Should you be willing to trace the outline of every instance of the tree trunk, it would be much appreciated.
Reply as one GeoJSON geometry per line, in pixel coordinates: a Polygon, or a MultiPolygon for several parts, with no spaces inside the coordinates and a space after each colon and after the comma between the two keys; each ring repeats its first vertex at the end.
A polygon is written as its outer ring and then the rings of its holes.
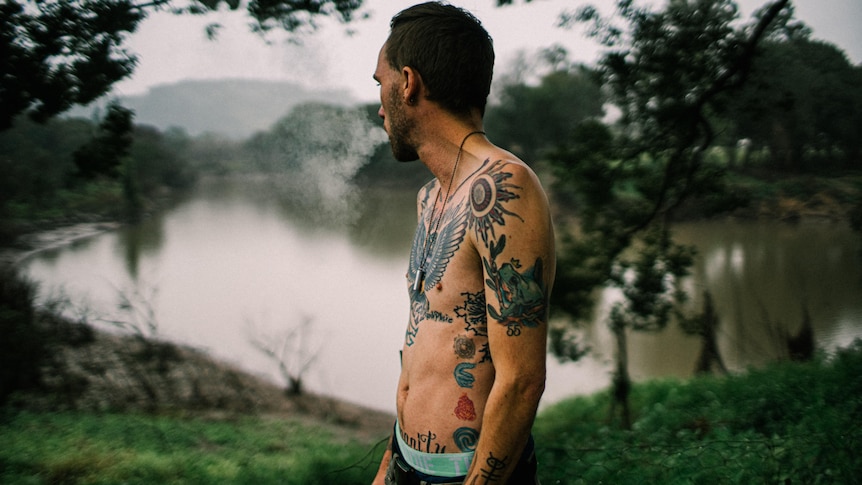
{"type": "Polygon", "coordinates": [[[629,397],[631,386],[631,382],[628,370],[627,338],[625,325],[617,322],[612,322],[611,328],[617,344],[616,359],[616,369],[613,376],[612,391],[612,401],[610,411],[610,419],[613,420],[617,412],[617,407],[619,407],[622,428],[626,430],[631,430],[631,418],[629,402],[629,397]]]}

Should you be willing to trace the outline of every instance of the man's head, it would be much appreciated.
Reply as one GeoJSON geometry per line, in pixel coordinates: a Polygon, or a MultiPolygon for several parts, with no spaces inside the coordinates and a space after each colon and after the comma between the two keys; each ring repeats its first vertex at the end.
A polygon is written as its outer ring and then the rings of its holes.
{"type": "Polygon", "coordinates": [[[385,54],[390,66],[397,71],[409,66],[419,73],[426,90],[426,99],[436,102],[444,109],[457,116],[469,117],[473,109],[478,109],[480,114],[484,113],[493,73],[494,53],[492,40],[479,21],[468,12],[457,7],[437,2],[429,2],[407,8],[392,18],[391,31],[385,47],[385,54]]]}

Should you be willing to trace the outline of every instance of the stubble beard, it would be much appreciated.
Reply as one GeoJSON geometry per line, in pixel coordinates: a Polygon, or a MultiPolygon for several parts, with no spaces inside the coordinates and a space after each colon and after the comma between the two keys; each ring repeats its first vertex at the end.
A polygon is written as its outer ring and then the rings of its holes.
{"type": "Polygon", "coordinates": [[[389,138],[391,148],[394,158],[400,162],[409,162],[418,160],[419,156],[415,148],[411,142],[411,133],[415,125],[415,121],[408,119],[404,110],[403,103],[396,90],[392,89],[389,95],[389,138]]]}

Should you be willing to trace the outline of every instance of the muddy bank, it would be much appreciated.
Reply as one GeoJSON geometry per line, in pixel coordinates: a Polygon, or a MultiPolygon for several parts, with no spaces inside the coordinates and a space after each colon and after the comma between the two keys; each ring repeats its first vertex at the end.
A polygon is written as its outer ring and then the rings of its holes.
{"type": "Polygon", "coordinates": [[[12,246],[0,248],[0,264],[17,264],[38,252],[58,248],[120,228],[122,224],[115,222],[89,222],[61,226],[20,235],[12,246]]]}
{"type": "Polygon", "coordinates": [[[132,412],[194,414],[222,416],[272,415],[296,418],[343,428],[370,438],[386,436],[395,420],[392,415],[324,396],[305,393],[301,395],[288,395],[284,388],[267,379],[253,375],[211,357],[200,350],[167,342],[98,330],[84,323],[77,323],[42,313],[38,318],[38,327],[46,336],[49,354],[41,368],[41,386],[14,394],[9,404],[14,407],[42,412],[61,410],[76,410],[92,412],[132,412]]]}

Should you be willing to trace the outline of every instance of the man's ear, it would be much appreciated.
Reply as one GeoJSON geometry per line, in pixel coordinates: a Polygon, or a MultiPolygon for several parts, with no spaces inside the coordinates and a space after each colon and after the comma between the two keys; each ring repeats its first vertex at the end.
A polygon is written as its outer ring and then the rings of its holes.
{"type": "Polygon", "coordinates": [[[403,102],[408,105],[415,105],[422,96],[424,85],[422,81],[421,76],[418,71],[409,66],[404,66],[401,71],[401,75],[403,102]]]}

